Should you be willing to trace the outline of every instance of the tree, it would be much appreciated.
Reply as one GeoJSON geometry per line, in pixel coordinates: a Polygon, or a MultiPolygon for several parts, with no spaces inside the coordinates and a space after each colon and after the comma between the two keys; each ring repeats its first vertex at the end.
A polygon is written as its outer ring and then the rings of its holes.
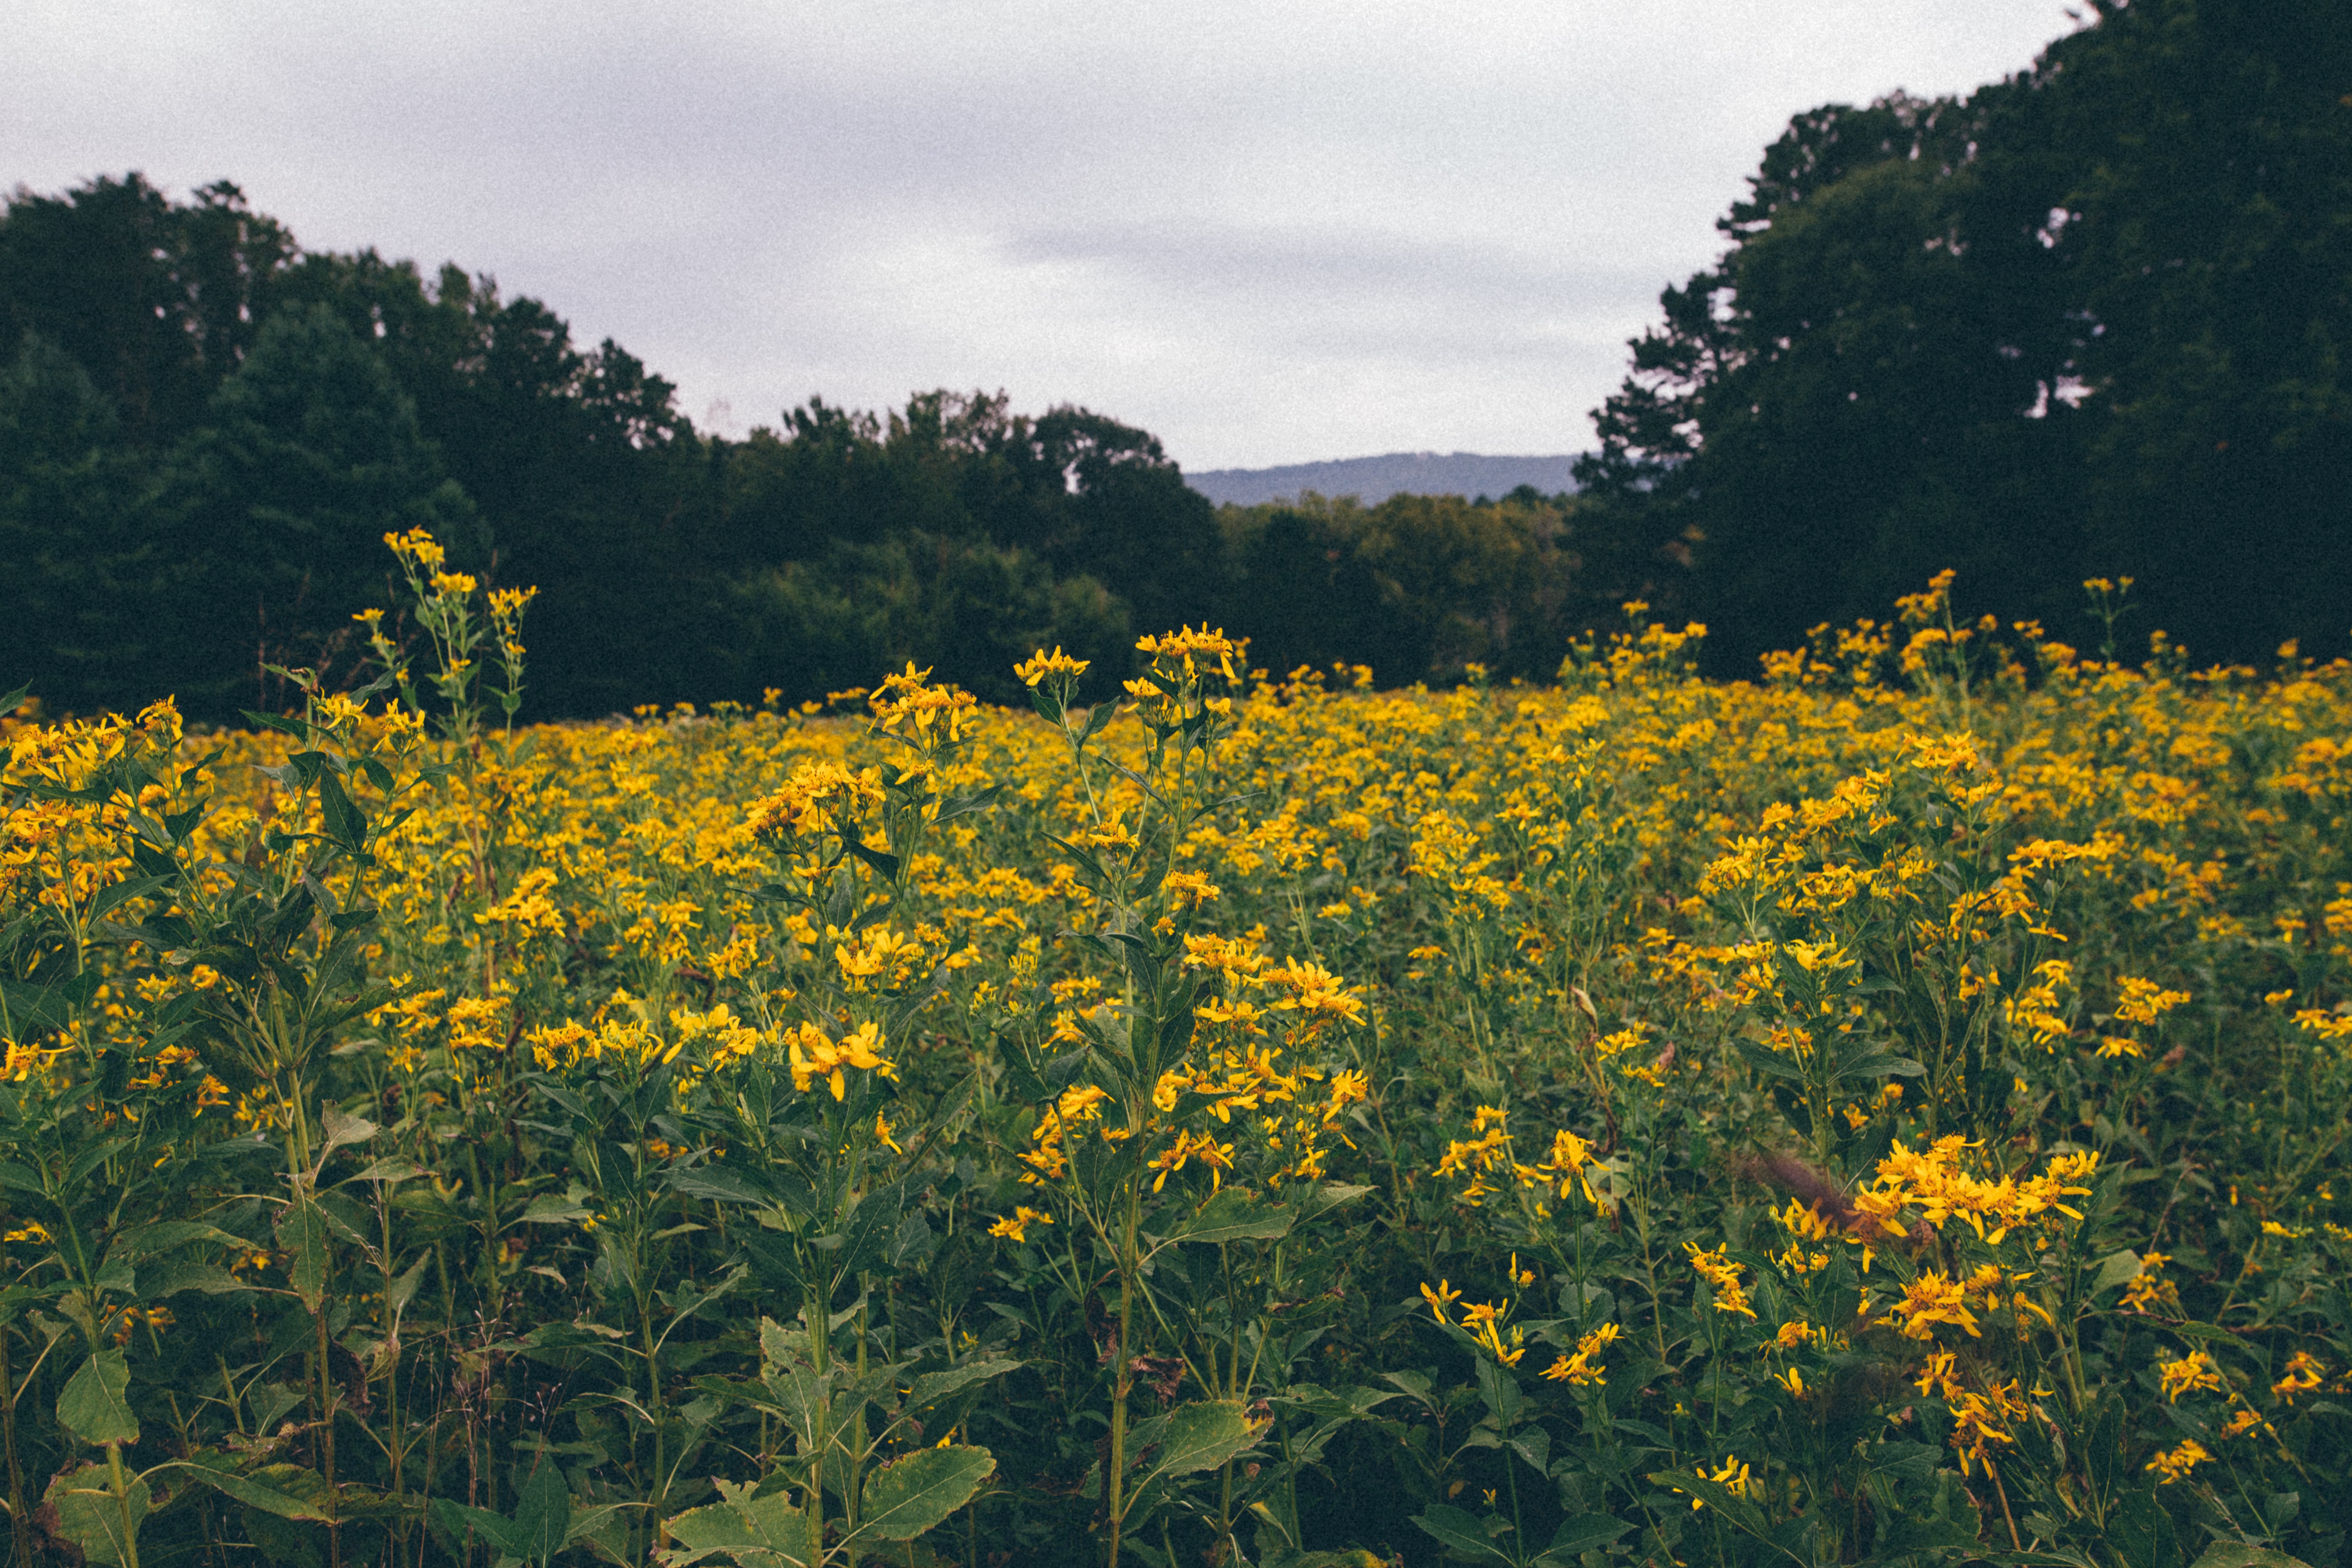
{"type": "Polygon", "coordinates": [[[251,353],[209,402],[206,424],[174,450],[160,513],[159,547],[184,574],[171,599],[183,701],[215,718],[237,702],[275,707],[275,689],[260,674],[263,663],[328,665],[354,643],[351,618],[361,609],[391,603],[383,534],[423,526],[453,546],[457,560],[480,559],[483,547],[473,506],[419,430],[415,407],[383,365],[329,308],[315,306],[281,312],[267,322],[251,353]]]}
{"type": "Polygon", "coordinates": [[[1229,629],[1251,638],[1251,663],[1280,677],[1303,667],[1323,672],[1337,664],[1368,665],[1386,686],[1457,679],[1473,662],[1499,677],[1549,678],[1556,671],[1574,635],[1598,610],[1578,590],[1581,562],[1570,545],[1575,511],[1537,497],[1474,503],[1456,496],[1395,495],[1367,510],[1350,497],[1331,500],[1310,493],[1289,504],[1226,509],[1223,516],[1232,574],[1221,614],[1229,629]]]}
{"type": "Polygon", "coordinates": [[[2081,379],[2096,419],[2084,450],[2089,482],[2085,552],[2104,571],[2137,575],[2153,623],[2210,656],[2261,660],[2289,637],[2315,651],[2342,649],[2352,621],[2352,11],[2326,0],[2103,0],[2097,26],[2055,45],[2005,113],[2010,128],[1991,159],[2021,213],[2061,214],[2051,247],[2065,287],[2055,303],[2079,327],[2081,379]]]}
{"type": "Polygon", "coordinates": [[[78,362],[116,405],[123,440],[147,448],[167,445],[198,423],[211,393],[241,363],[266,315],[268,289],[297,254],[293,238],[276,220],[251,211],[238,187],[226,180],[200,188],[187,205],[173,204],[135,171],[119,179],[101,177],[60,197],[17,191],[0,218],[0,343],[15,344],[26,331],[37,331],[78,362]]]}
{"type": "Polygon", "coordinates": [[[2074,622],[2074,585],[2085,574],[2137,575],[2158,623],[2210,655],[2257,658],[2287,636],[2336,646],[2352,617],[2352,439],[2340,352],[2352,303],[2352,120],[2336,99],[2352,57],[2352,16],[2315,2],[2257,7],[2228,0],[2109,0],[2093,26],[2052,46],[2029,72],[1958,102],[1888,98],[1862,110],[1832,105],[1796,117],[1720,226],[1729,244],[1721,262],[1663,295],[1664,322],[1634,342],[1633,374],[1596,416],[1602,447],[1579,476],[1636,555],[1681,531],[1694,550],[1694,595],[1719,668],[1746,669],[1761,648],[1788,645],[1816,622],[1874,615],[1943,565],[1960,570],[1962,594],[2006,616],[2074,622]]]}
{"type": "Polygon", "coordinates": [[[145,502],[147,465],[121,445],[114,405],[70,355],[44,337],[27,333],[15,359],[0,371],[0,689],[28,683],[53,711],[142,703],[155,693],[129,689],[122,677],[155,652],[148,636],[155,600],[145,560],[130,523],[145,502]]]}

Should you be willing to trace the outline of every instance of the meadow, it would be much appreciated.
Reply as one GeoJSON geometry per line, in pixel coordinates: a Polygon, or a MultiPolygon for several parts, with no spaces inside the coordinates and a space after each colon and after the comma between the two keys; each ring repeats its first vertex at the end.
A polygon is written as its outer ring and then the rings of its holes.
{"type": "Polygon", "coordinates": [[[1553,682],[1375,692],[1369,669],[1253,675],[1245,647],[1204,628],[1143,639],[1144,676],[1088,706],[1080,661],[1043,650],[1020,668],[1035,710],[992,710],[909,668],[824,706],[650,712],[599,725],[520,727],[530,595],[485,592],[418,533],[393,539],[411,600],[371,621],[381,679],[352,693],[286,671],[299,704],[238,732],[187,733],[168,700],[131,715],[1,721],[0,1435],[16,1562],[156,1564],[1256,1564],[2276,1563],[2345,1560],[2352,1029],[2352,665],[2198,669],[2162,639],[2136,665],[2113,647],[2128,584],[2092,584],[2105,648],[1952,616],[1948,580],[1727,684],[1692,672],[1701,629],[1646,623],[1578,648],[1553,682]]]}

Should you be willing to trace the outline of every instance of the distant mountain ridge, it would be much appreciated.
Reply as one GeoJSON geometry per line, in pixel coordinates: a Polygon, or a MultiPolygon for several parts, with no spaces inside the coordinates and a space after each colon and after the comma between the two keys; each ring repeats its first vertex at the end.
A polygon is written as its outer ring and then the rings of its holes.
{"type": "Polygon", "coordinates": [[[1423,451],[1255,468],[1232,468],[1186,473],[1186,482],[1217,504],[1254,505],[1295,497],[1305,489],[1332,497],[1352,495],[1370,506],[1398,493],[1499,497],[1528,484],[1549,496],[1575,489],[1571,469],[1578,456],[1492,456],[1461,452],[1444,454],[1423,451]]]}

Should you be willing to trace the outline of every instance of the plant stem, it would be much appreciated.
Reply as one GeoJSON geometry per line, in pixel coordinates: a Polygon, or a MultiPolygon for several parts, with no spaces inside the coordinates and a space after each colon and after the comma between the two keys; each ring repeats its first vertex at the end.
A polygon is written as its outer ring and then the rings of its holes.
{"type": "Polygon", "coordinates": [[[1139,1268],[1135,1255],[1139,1205],[1139,1194],[1130,1190],[1119,1252],[1120,1309],[1118,1333],[1113,1348],[1117,1362],[1109,1455],[1106,1482],[1107,1516],[1109,1533],[1106,1568],[1118,1568],[1123,1518],[1122,1485],[1125,1468],[1128,1403],[1132,1383],[1131,1358],[1129,1348],[1132,1327],[1134,1280],[1139,1268]]]}
{"type": "Polygon", "coordinates": [[[16,1407],[19,1393],[14,1383],[8,1351],[8,1334],[5,1327],[0,1327],[0,1441],[5,1441],[8,1475],[14,1561],[28,1564],[32,1559],[24,1497],[21,1466],[16,1437],[16,1407]]]}
{"type": "Polygon", "coordinates": [[[807,1307],[811,1362],[821,1388],[812,1418],[812,1435],[805,1508],[807,1522],[806,1568],[822,1568],[824,1553],[824,1473],[825,1451],[829,1442],[828,1419],[830,1409],[830,1339],[828,1330],[829,1302],[813,1285],[807,1307]]]}
{"type": "MultiPolygon", "coordinates": [[[[122,1529],[123,1568],[140,1568],[135,1541],[136,1523],[131,1516],[127,1482],[122,1466],[120,1442],[110,1442],[105,1445],[109,1465],[110,1488],[117,1503],[122,1529]]],[[[29,1562],[29,1557],[21,1560],[29,1562]]]]}

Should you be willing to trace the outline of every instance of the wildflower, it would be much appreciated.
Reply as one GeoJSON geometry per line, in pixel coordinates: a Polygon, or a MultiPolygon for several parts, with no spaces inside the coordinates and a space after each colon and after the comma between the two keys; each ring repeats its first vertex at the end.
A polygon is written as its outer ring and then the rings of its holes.
{"type": "Polygon", "coordinates": [[[1159,1172],[1153,1182],[1154,1192],[1161,1190],[1170,1175],[1181,1171],[1191,1160],[1198,1159],[1212,1170],[1213,1188],[1221,1188],[1223,1173],[1233,1169],[1234,1144],[1220,1144],[1209,1134],[1181,1131],[1174,1143],[1149,1161],[1147,1168],[1159,1172]]]}
{"type": "Polygon", "coordinates": [[[2238,1410],[2221,1429],[2221,1435],[2225,1437],[2234,1437],[2264,1424],[2259,1413],[2250,1408],[2238,1410]]]}
{"type": "Polygon", "coordinates": [[[1034,688],[1050,675],[1074,680],[1089,668],[1089,661],[1066,656],[1057,644],[1050,655],[1040,649],[1029,659],[1015,665],[1014,673],[1027,686],[1034,688]]]}
{"type": "Polygon", "coordinates": [[[1578,1386],[1604,1384],[1606,1380],[1598,1360],[1602,1352],[1621,1336],[1621,1328],[1613,1322],[1605,1324],[1580,1337],[1575,1352],[1562,1355],[1541,1374],[1549,1380],[1565,1382],[1578,1386]]]}
{"type": "Polygon", "coordinates": [[[2309,1393],[2318,1388],[2324,1380],[2320,1363],[2309,1352],[2298,1351],[2290,1355],[2284,1376],[2271,1385],[2273,1395],[2291,1406],[2299,1394],[2309,1393]]]}
{"type": "Polygon", "coordinates": [[[2162,1391],[2169,1401],[2177,1403],[2183,1394],[2200,1391],[2220,1393],[2226,1391],[2219,1369],[2210,1353],[2200,1350],[2179,1360],[2160,1363],[2158,1368],[2162,1391]]]}
{"type": "MultiPolygon", "coordinates": [[[[1749,1495],[1752,1480],[1750,1467],[1738,1460],[1736,1455],[1728,1455],[1718,1468],[1709,1472],[1703,1465],[1699,1472],[1706,1479],[1725,1487],[1732,1495],[1744,1499],[1749,1495]]],[[[1691,1508],[1696,1511],[1705,1507],[1703,1500],[1694,1498],[1691,1508]]]]}
{"type": "Polygon", "coordinates": [[[2124,975],[2117,980],[2119,994],[2115,1016],[2123,1022],[2146,1025],[2156,1023],[2164,1013],[2190,1001],[2189,993],[2161,989],[2154,981],[2124,975]]]}
{"type": "Polygon", "coordinates": [[[1692,1267],[1713,1289],[1715,1310],[1740,1314],[1753,1320],[1756,1314],[1739,1278],[1739,1266],[1727,1258],[1727,1242],[1709,1251],[1699,1249],[1694,1243],[1684,1242],[1692,1267]]]}
{"type": "Polygon", "coordinates": [[[1204,625],[1199,629],[1186,628],[1138,639],[1136,649],[1170,667],[1181,665],[1186,678],[1197,676],[1197,662],[1213,658],[1226,681],[1239,680],[1232,661],[1240,646],[1225,637],[1222,630],[1211,633],[1204,625]]]}
{"type": "Polygon", "coordinates": [[[1934,1327],[1944,1324],[1960,1327],[1972,1337],[1980,1337],[1976,1318],[1970,1310],[1967,1287],[1937,1269],[1922,1275],[1906,1285],[1902,1299],[1893,1303],[1887,1315],[1877,1321],[1884,1325],[1895,1327],[1905,1337],[1921,1340],[1932,1339],[1934,1327]]]}
{"type": "Polygon", "coordinates": [[[1424,1282],[1420,1288],[1422,1295],[1430,1306],[1433,1314],[1440,1322],[1448,1322],[1447,1308],[1461,1297],[1461,1292],[1451,1289],[1448,1281],[1441,1279],[1434,1290],[1424,1282]]]}
{"type": "Polygon", "coordinates": [[[896,1078],[894,1065],[878,1055],[882,1042],[878,1025],[870,1020],[835,1042],[812,1023],[803,1023],[787,1040],[790,1067],[796,1091],[807,1093],[818,1079],[824,1079],[836,1101],[845,1096],[845,1068],[851,1068],[876,1072],[886,1078],[896,1078]]]}
{"type": "Polygon", "coordinates": [[[1989,1447],[2012,1446],[2015,1440],[2009,1427],[2031,1411],[2017,1383],[1996,1384],[1981,1393],[1956,1388],[1947,1381],[1944,1391],[1955,1422],[1949,1443],[1961,1457],[1963,1475],[1973,1474],[1978,1464],[1986,1462],[1989,1447]]]}
{"type": "Polygon", "coordinates": [[[1013,1215],[1001,1218],[990,1227],[987,1234],[992,1237],[1011,1240],[1016,1243],[1025,1243],[1027,1227],[1032,1225],[1052,1225],[1054,1221],[1051,1214],[1024,1205],[1017,1205],[1013,1215]]]}
{"type": "Polygon", "coordinates": [[[2169,1485],[2179,1480],[2196,1466],[2212,1458],[2211,1453],[2193,1439],[2185,1439],[2173,1449],[2160,1451],[2145,1466],[2144,1469],[2162,1472],[2161,1485],[2169,1485]]]}

